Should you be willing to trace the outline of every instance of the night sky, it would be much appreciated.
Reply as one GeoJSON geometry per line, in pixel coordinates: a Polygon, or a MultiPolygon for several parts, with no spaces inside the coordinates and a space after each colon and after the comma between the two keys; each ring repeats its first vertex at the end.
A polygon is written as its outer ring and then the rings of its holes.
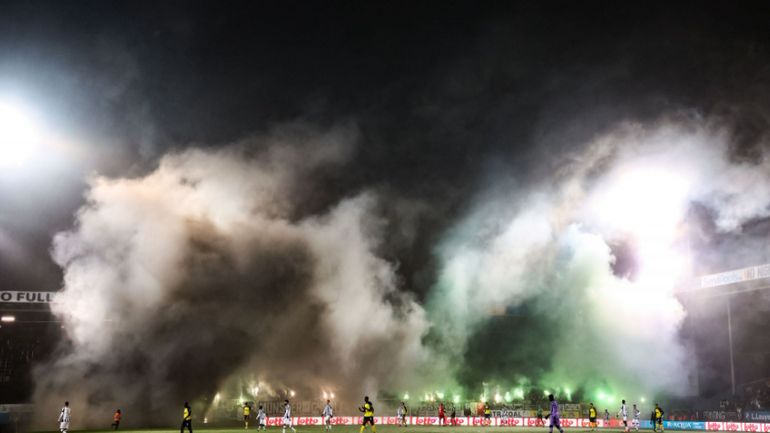
{"type": "MultiPolygon", "coordinates": [[[[317,209],[363,185],[375,184],[409,198],[429,201],[440,210],[425,216],[425,240],[403,250],[408,279],[430,267],[427,251],[419,251],[484,181],[490,166],[504,165],[524,180],[536,167],[531,162],[565,150],[620,119],[650,119],[676,109],[696,111],[702,115],[735,115],[739,119],[737,144],[748,153],[768,123],[768,3],[762,2],[582,2],[568,5],[555,2],[264,2],[4,2],[0,24],[0,93],[18,95],[39,105],[52,124],[86,139],[86,163],[54,175],[22,197],[2,199],[3,229],[25,256],[24,266],[2,260],[3,285],[55,291],[61,275],[47,257],[51,234],[70,225],[72,212],[81,204],[83,171],[113,175],[135,175],[151,168],[165,151],[194,143],[214,147],[266,130],[279,123],[300,120],[323,126],[353,121],[363,135],[354,167],[327,179],[326,195],[307,204],[317,209]],[[555,131],[569,131],[569,138],[556,137],[555,131]]],[[[20,182],[1,185],[4,196],[31,187],[20,182]]]]}

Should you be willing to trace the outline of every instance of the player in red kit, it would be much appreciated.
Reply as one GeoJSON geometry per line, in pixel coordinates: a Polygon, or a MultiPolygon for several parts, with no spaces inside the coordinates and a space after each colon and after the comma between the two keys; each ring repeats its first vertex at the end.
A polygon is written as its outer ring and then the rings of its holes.
{"type": "Polygon", "coordinates": [[[438,409],[439,425],[447,426],[446,425],[446,419],[445,410],[443,402],[441,402],[438,409]]]}

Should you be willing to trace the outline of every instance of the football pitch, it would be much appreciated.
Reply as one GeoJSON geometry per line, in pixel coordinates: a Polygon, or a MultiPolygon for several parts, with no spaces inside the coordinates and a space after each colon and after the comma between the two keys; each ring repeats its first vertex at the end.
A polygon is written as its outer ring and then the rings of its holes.
{"type": "MultiPolygon", "coordinates": [[[[415,426],[399,427],[392,425],[377,426],[377,433],[493,433],[497,432],[504,433],[547,433],[549,428],[537,427],[478,427],[474,426],[452,427],[426,426],[415,426]]],[[[255,433],[256,429],[250,428],[246,430],[242,428],[205,428],[193,429],[194,433],[255,433]]],[[[169,428],[167,429],[121,429],[117,432],[126,433],[172,433],[179,432],[178,428],[169,428]]],[[[360,427],[352,425],[346,426],[335,426],[331,433],[358,433],[360,427]]],[[[297,433],[324,433],[323,426],[300,426],[296,428],[297,433]]],[[[71,433],[113,433],[112,428],[102,430],[72,430],[71,433]]],[[[597,433],[623,433],[622,429],[614,428],[596,429],[597,433]]],[[[581,428],[567,428],[564,433],[588,433],[591,429],[581,428]]],[[[282,433],[281,427],[267,427],[267,433],[282,433]]],[[[695,433],[694,431],[676,430],[677,433],[695,433]]],[[[640,430],[640,432],[652,432],[652,430],[640,430]]],[[[371,431],[368,427],[365,432],[370,433],[371,431]]],[[[286,433],[293,433],[288,429],[286,433]]]]}

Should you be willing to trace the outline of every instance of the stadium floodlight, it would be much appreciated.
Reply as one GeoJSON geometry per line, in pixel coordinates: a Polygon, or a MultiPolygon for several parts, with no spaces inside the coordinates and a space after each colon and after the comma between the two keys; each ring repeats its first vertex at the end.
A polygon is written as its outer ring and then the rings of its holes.
{"type": "Polygon", "coordinates": [[[6,323],[10,323],[15,322],[16,319],[15,316],[11,315],[3,315],[0,319],[1,322],[6,323]]]}
{"type": "Polygon", "coordinates": [[[643,397],[640,397],[640,401],[641,403],[645,403],[646,401],[647,400],[643,397]]]}
{"type": "Polygon", "coordinates": [[[403,397],[404,400],[409,400],[409,393],[405,393],[403,397]]]}
{"type": "Polygon", "coordinates": [[[20,106],[3,101],[0,101],[0,168],[7,168],[21,166],[28,162],[34,154],[40,139],[40,128],[29,113],[20,106]]]}

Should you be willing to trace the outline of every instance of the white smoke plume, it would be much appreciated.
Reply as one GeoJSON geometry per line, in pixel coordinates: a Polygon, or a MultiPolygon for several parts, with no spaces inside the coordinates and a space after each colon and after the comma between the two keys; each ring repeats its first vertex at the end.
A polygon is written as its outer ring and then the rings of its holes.
{"type": "Polygon", "coordinates": [[[282,397],[290,389],[305,398],[319,398],[323,389],[336,392],[339,401],[356,401],[365,393],[376,395],[381,383],[398,384],[401,371],[423,362],[425,353],[419,341],[428,328],[423,309],[410,296],[398,290],[394,265],[375,254],[383,235],[375,193],[363,192],[338,203],[322,213],[297,217],[297,209],[318,191],[314,182],[317,172],[340,169],[354,150],[356,129],[345,127],[321,133],[305,127],[294,127],[218,150],[189,149],[165,156],[155,171],[135,179],[94,177],[91,182],[86,205],[79,210],[75,228],[55,237],[53,257],[64,269],[64,286],[53,311],[60,317],[69,340],[50,363],[37,369],[36,399],[40,408],[49,412],[67,398],[73,404],[75,427],[104,424],[105,415],[120,406],[133,426],[175,421],[182,402],[213,397],[222,386],[238,377],[253,377],[253,388],[282,397]]]}
{"type": "Polygon", "coordinates": [[[692,279],[692,254],[687,237],[688,212],[695,203],[711,210],[718,231],[739,231],[743,223],[770,215],[770,157],[748,163],[732,159],[729,130],[700,119],[667,119],[651,125],[623,124],[563,157],[557,168],[529,187],[487,196],[445,239],[439,249],[443,265],[427,308],[432,316],[443,320],[432,330],[433,342],[455,358],[460,386],[477,391],[496,386],[502,391],[518,389],[521,384],[557,391],[563,398],[579,389],[585,399],[615,404],[622,397],[637,402],[641,395],[679,395],[691,392],[692,363],[680,330],[686,313],[676,294],[692,279]],[[506,363],[489,366],[483,354],[493,352],[506,363]],[[494,319],[513,309],[511,323],[494,319]],[[489,329],[500,325],[509,327],[490,334],[489,329]]]}
{"type": "Polygon", "coordinates": [[[686,312],[675,294],[692,275],[693,254],[686,237],[689,211],[694,204],[708,208],[720,232],[738,231],[749,220],[769,216],[770,162],[766,156],[751,162],[732,159],[729,129],[698,119],[666,119],[652,125],[624,124],[565,155],[540,179],[528,179],[502,194],[497,183],[436,247],[440,268],[424,306],[400,288],[397,264],[382,258],[379,248],[390,233],[376,192],[364,189],[317,212],[304,205],[323,192],[322,174],[344,169],[354,151],[355,131],[345,127],[327,132],[291,128],[218,150],[190,149],[165,156],[155,171],[133,179],[94,177],[74,229],[56,236],[53,255],[65,271],[64,289],[55,308],[69,337],[51,363],[38,369],[36,397],[42,410],[68,399],[89,410],[92,425],[117,406],[131,408],[136,425],[169,422],[183,400],[210,399],[223,387],[236,382],[243,390],[283,397],[290,390],[316,398],[328,390],[347,403],[378,391],[447,391],[468,392],[497,386],[503,392],[528,385],[565,394],[575,391],[590,399],[634,399],[642,395],[687,393],[690,385],[689,353],[680,331],[686,312]],[[510,325],[495,318],[514,316],[514,325],[510,325]]]}

